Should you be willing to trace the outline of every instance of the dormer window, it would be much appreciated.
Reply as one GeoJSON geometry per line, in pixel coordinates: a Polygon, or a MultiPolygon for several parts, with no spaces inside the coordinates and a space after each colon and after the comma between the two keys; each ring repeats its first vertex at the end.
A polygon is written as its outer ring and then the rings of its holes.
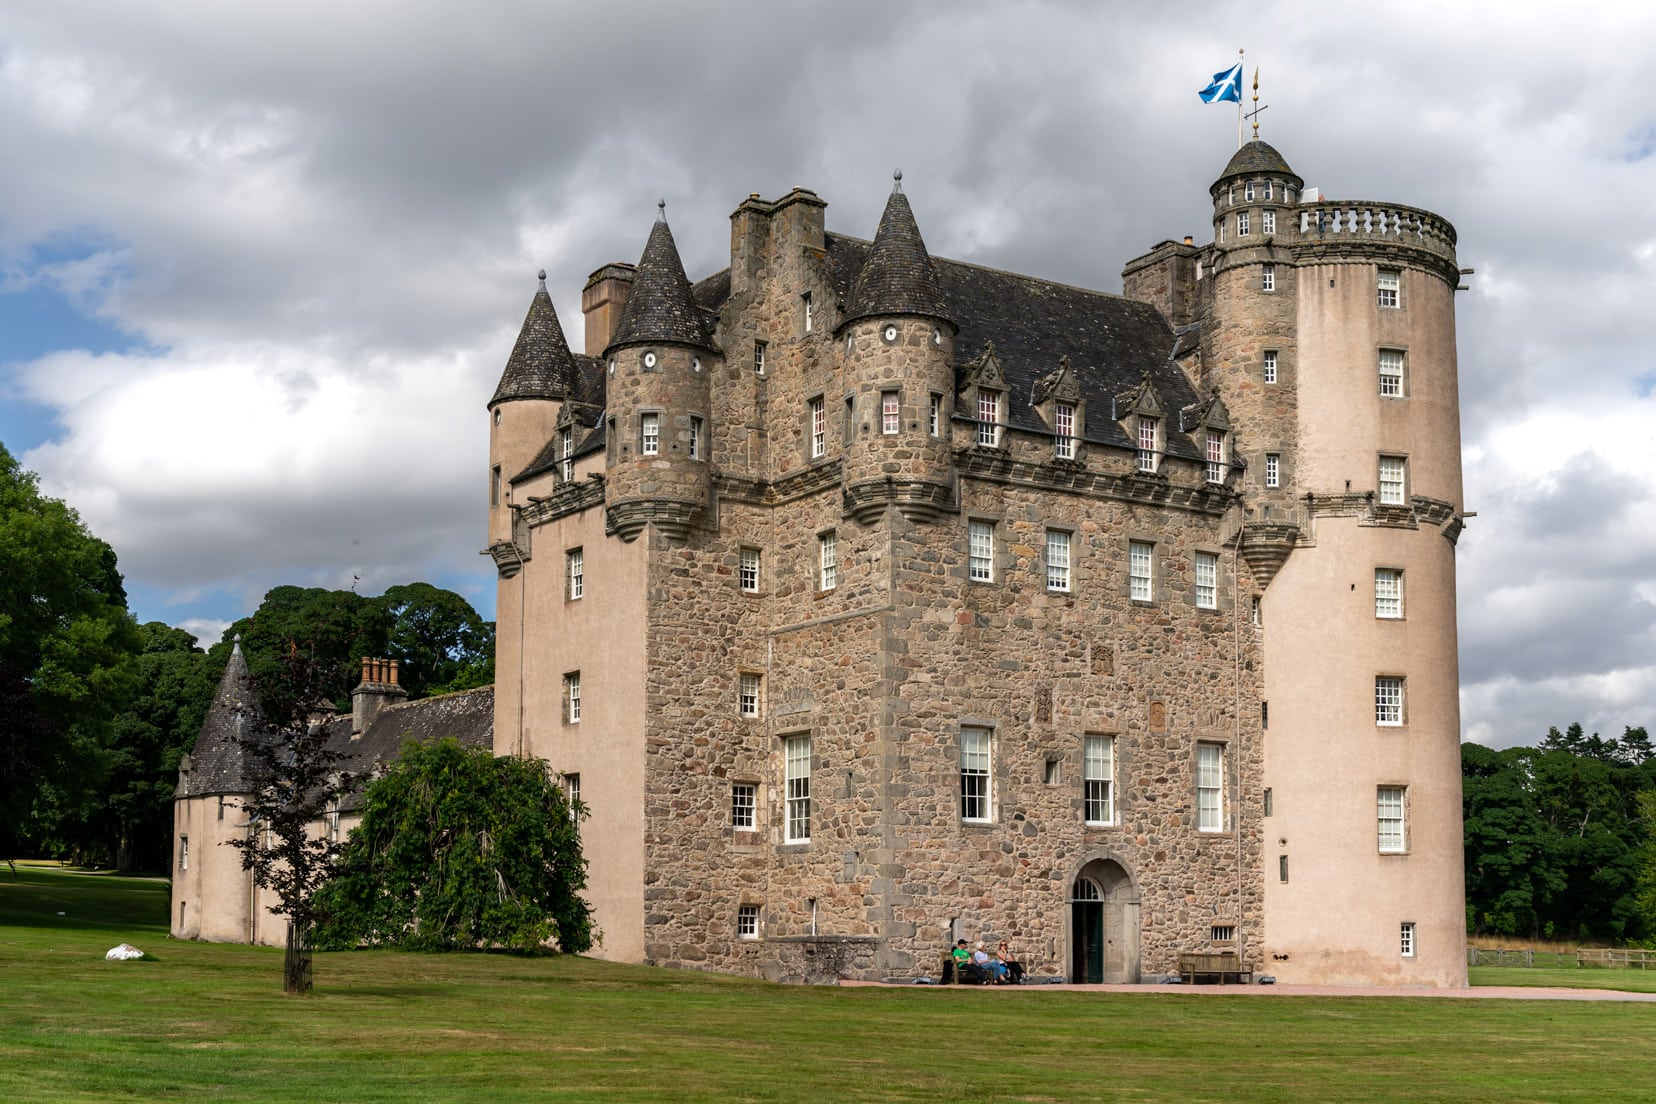
{"type": "Polygon", "coordinates": [[[1224,482],[1227,466],[1224,461],[1225,441],[1226,436],[1223,432],[1213,429],[1207,429],[1205,436],[1205,464],[1206,482],[1219,485],[1224,482]]]}
{"type": "Polygon", "coordinates": [[[1136,454],[1137,470],[1144,473],[1153,473],[1157,470],[1160,451],[1160,419],[1141,415],[1137,419],[1137,450],[1136,454]]]}
{"type": "Polygon", "coordinates": [[[1002,397],[999,392],[980,389],[978,395],[978,427],[977,444],[986,447],[999,447],[1001,442],[1001,407],[1002,397]]]}
{"type": "Polygon", "coordinates": [[[573,452],[574,448],[574,435],[572,429],[565,428],[560,433],[560,453],[561,461],[560,466],[562,479],[566,482],[572,481],[574,476],[573,452]]]}
{"type": "Polygon", "coordinates": [[[1055,439],[1054,454],[1056,459],[1073,460],[1076,452],[1075,429],[1075,406],[1058,402],[1054,407],[1054,419],[1055,439]]]}

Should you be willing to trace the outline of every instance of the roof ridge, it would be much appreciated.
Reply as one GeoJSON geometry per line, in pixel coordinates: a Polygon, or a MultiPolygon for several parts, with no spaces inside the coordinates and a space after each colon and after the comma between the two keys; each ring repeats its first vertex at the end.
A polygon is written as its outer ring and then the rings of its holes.
{"type": "MultiPolygon", "coordinates": [[[[1126,295],[1011,270],[975,262],[946,257],[933,256],[933,263],[974,269],[980,271],[1023,280],[1028,280],[1060,288],[1127,302],[1139,305],[1149,305],[1126,295]]],[[[829,231],[824,236],[861,245],[872,245],[866,240],[850,235],[829,231]]]]}

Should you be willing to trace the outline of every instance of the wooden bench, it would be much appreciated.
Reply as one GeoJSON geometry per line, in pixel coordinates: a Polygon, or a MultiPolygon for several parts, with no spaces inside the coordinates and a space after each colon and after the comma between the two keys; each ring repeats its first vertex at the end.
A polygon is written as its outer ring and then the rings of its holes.
{"type": "Polygon", "coordinates": [[[1186,984],[1225,984],[1229,983],[1250,984],[1253,976],[1252,969],[1243,965],[1237,953],[1233,951],[1199,953],[1180,953],[1179,958],[1179,969],[1181,981],[1186,984]]]}
{"type": "Polygon", "coordinates": [[[945,952],[942,956],[940,963],[940,984],[946,985],[955,984],[987,984],[986,981],[975,978],[965,970],[957,969],[957,965],[951,953],[945,952]]]}

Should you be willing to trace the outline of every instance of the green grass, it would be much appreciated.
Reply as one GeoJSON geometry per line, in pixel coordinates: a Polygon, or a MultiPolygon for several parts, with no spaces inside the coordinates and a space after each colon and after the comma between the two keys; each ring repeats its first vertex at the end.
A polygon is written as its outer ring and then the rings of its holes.
{"type": "Polygon", "coordinates": [[[1588,967],[1506,967],[1481,966],[1469,968],[1469,980],[1473,986],[1561,987],[1646,993],[1656,993],[1656,970],[1588,967]]]}
{"type": "Polygon", "coordinates": [[[779,987],[742,979],[614,965],[586,959],[364,952],[317,955],[314,998],[282,997],[279,950],[167,941],[165,884],[24,868],[16,877],[0,868],[0,1101],[192,1100],[282,1102],[535,1101],[1056,1101],[1085,1100],[1269,1102],[1656,1100],[1656,1048],[1641,1045],[1656,1009],[1639,1004],[1235,996],[918,988],[862,989],[779,987]],[[124,939],[148,951],[156,961],[105,963],[102,952],[124,939]]]}

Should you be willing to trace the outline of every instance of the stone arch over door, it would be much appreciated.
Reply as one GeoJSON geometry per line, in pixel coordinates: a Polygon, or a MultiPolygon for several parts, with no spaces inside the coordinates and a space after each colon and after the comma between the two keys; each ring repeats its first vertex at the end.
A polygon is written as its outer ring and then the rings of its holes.
{"type": "Polygon", "coordinates": [[[1068,977],[1071,982],[1137,983],[1140,979],[1140,897],[1135,881],[1122,863],[1110,857],[1096,857],[1081,865],[1070,887],[1068,977]]]}

